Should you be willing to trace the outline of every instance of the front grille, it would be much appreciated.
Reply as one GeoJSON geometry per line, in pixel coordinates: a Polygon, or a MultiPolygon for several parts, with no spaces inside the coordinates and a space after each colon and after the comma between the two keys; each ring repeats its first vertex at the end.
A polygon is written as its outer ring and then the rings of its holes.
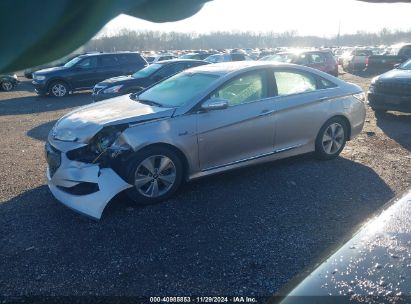
{"type": "Polygon", "coordinates": [[[52,177],[60,166],[61,164],[61,152],[54,148],[51,144],[47,143],[45,146],[45,153],[47,164],[48,164],[50,177],[52,177]]]}
{"type": "Polygon", "coordinates": [[[383,83],[378,83],[374,86],[376,94],[377,93],[399,96],[411,96],[411,84],[406,83],[382,82],[383,83]]]}

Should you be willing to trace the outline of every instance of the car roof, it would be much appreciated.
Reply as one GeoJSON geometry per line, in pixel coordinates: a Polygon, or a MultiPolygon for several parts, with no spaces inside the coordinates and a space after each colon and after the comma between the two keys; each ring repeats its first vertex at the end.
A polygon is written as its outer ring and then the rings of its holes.
{"type": "Polygon", "coordinates": [[[268,62],[270,63],[259,61],[233,61],[229,62],[216,63],[207,65],[200,66],[190,69],[191,72],[205,73],[219,75],[219,76],[231,73],[236,71],[250,69],[254,67],[258,67],[262,68],[267,67],[297,67],[302,68],[294,64],[272,62],[268,62]]]}
{"type": "Polygon", "coordinates": [[[190,59],[184,59],[176,58],[174,59],[164,60],[154,63],[155,64],[167,64],[176,63],[185,62],[200,63],[207,64],[207,62],[202,60],[190,59]]]}
{"type": "Polygon", "coordinates": [[[228,74],[240,74],[244,72],[252,71],[260,69],[269,68],[275,68],[284,69],[289,68],[303,72],[308,72],[310,73],[326,79],[341,86],[342,85],[346,84],[343,80],[333,77],[333,76],[319,70],[311,68],[306,66],[289,63],[276,62],[268,61],[233,61],[229,62],[226,62],[203,65],[191,68],[184,73],[199,73],[215,75],[221,77],[229,77],[228,74]]]}

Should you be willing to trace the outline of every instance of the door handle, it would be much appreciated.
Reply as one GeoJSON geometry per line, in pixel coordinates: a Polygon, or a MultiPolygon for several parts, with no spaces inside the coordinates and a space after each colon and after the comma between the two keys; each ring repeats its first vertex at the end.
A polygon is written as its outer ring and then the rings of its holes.
{"type": "Polygon", "coordinates": [[[329,99],[329,97],[325,96],[321,97],[320,96],[319,101],[324,101],[329,99]]]}

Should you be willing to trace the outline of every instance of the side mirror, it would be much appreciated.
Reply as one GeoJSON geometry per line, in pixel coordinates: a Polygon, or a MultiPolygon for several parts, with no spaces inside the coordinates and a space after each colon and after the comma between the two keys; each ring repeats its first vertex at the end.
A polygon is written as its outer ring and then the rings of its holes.
{"type": "Polygon", "coordinates": [[[211,98],[203,103],[201,107],[204,110],[208,111],[213,110],[217,110],[226,109],[228,106],[228,101],[224,99],[216,98],[211,98]]]}

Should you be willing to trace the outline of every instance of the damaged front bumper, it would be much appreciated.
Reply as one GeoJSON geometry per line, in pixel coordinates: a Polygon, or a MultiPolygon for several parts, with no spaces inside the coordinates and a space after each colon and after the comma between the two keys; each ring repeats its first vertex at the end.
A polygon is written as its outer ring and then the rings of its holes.
{"type": "Polygon", "coordinates": [[[110,200],[117,194],[132,186],[126,182],[111,168],[101,168],[99,164],[86,163],[69,159],[65,152],[57,150],[50,143],[46,143],[46,157],[48,165],[47,172],[48,185],[55,198],[68,207],[80,213],[96,219],[100,219],[104,209],[110,200]]]}

